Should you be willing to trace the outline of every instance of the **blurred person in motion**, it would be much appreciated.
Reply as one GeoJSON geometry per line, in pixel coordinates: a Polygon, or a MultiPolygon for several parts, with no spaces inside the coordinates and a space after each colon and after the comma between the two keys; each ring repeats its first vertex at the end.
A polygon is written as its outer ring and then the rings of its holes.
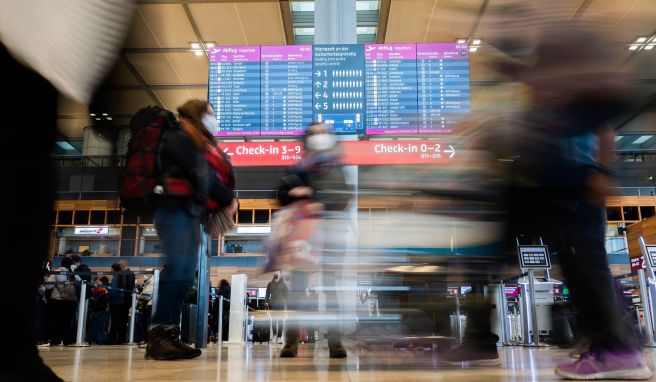
{"type": "MultiPolygon", "coordinates": [[[[271,281],[267,285],[265,296],[265,302],[270,310],[285,310],[287,303],[288,289],[284,280],[280,277],[279,273],[275,273],[271,281]]],[[[276,334],[272,333],[278,340],[282,335],[282,331],[280,327],[280,320],[277,319],[273,329],[276,334]]]]}
{"type": "Polygon", "coordinates": [[[510,219],[509,232],[514,236],[522,235],[535,241],[541,235],[552,252],[556,252],[576,309],[580,313],[590,345],[577,361],[558,365],[555,374],[568,379],[648,379],[652,375],[643,357],[634,332],[623,318],[605,248],[605,201],[609,186],[613,184],[613,160],[614,132],[610,122],[627,110],[628,81],[617,69],[617,63],[609,45],[598,33],[580,23],[554,23],[542,29],[532,65],[511,64],[498,66],[507,74],[528,85],[531,91],[531,103],[518,119],[513,132],[516,152],[509,195],[510,219]]]}
{"type": "Polygon", "coordinates": [[[95,287],[91,288],[89,310],[89,317],[87,321],[87,342],[98,344],[106,344],[108,340],[109,317],[109,302],[108,304],[109,292],[107,287],[110,283],[108,278],[106,276],[102,276],[95,287]]]}
{"type": "MultiPolygon", "coordinates": [[[[225,209],[228,216],[232,216],[236,212],[237,203],[229,184],[220,181],[215,172],[210,167],[207,157],[208,150],[217,146],[214,137],[218,130],[218,124],[211,104],[202,100],[190,100],[178,108],[180,127],[170,131],[165,139],[161,153],[162,172],[189,184],[192,191],[190,195],[173,195],[165,193],[158,195],[155,201],[154,223],[166,257],[165,266],[161,273],[159,283],[159,296],[152,320],[146,352],[146,359],[166,360],[195,358],[201,355],[201,351],[185,344],[180,339],[180,324],[181,314],[186,295],[194,283],[200,240],[200,231],[210,201],[225,209]]],[[[224,168],[231,168],[228,164],[224,164],[224,168]]],[[[226,160],[224,156],[218,160],[226,160]]]]}
{"type": "Polygon", "coordinates": [[[4,90],[13,95],[5,100],[0,107],[3,117],[2,125],[6,140],[13,142],[29,142],[29,146],[17,144],[3,150],[2,162],[12,164],[6,167],[6,174],[11,183],[7,196],[7,215],[13,218],[12,224],[2,231],[2,239],[10,253],[22,253],[14,261],[14,265],[25,272],[9,272],[3,277],[6,283],[19,286],[5,297],[6,305],[12,307],[11,314],[0,314],[0,326],[7,329],[3,337],[7,344],[0,352],[0,380],[17,381],[61,381],[43,362],[36,348],[34,334],[35,307],[40,265],[48,254],[49,234],[53,205],[55,174],[52,167],[51,153],[54,145],[57,119],[57,99],[60,93],[82,103],[88,103],[96,87],[107,74],[122,43],[133,10],[132,1],[73,0],[62,3],[45,0],[25,1],[1,0],[0,5],[0,52],[1,80],[4,90]],[[24,243],[30,243],[30,251],[24,251],[24,243]],[[103,48],[98,50],[98,40],[103,40],[103,48]],[[31,213],[24,213],[27,205],[31,213]]]}
{"type": "MultiPolygon", "coordinates": [[[[345,246],[341,245],[339,234],[327,235],[328,231],[337,230],[337,223],[330,220],[347,208],[350,198],[344,172],[340,162],[341,154],[336,135],[329,127],[321,123],[314,123],[307,128],[303,138],[304,148],[304,157],[281,181],[278,191],[278,201],[284,207],[303,201],[308,203],[304,206],[312,216],[309,220],[321,222],[322,228],[314,224],[311,242],[316,240],[317,236],[324,236],[320,245],[310,244],[310,257],[317,256],[317,251],[321,251],[318,269],[321,273],[323,285],[326,289],[326,303],[328,311],[336,313],[338,305],[336,287],[336,269],[330,269],[334,266],[339,267],[344,256],[345,246]]],[[[291,270],[290,288],[287,303],[288,309],[300,311],[305,310],[316,310],[315,302],[306,301],[306,290],[309,286],[310,272],[311,267],[305,267],[293,261],[286,267],[291,270]]],[[[293,357],[297,355],[300,336],[299,323],[288,323],[285,335],[285,342],[279,357],[293,357]]],[[[348,355],[342,344],[342,335],[337,325],[332,325],[327,328],[327,335],[330,358],[344,358],[348,355]]],[[[308,220],[301,224],[311,224],[308,220]]]]}

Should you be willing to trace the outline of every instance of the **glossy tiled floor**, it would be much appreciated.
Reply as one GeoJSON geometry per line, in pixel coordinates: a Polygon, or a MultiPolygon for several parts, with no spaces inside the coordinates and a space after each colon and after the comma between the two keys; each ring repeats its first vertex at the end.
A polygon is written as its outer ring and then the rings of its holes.
{"type": "MultiPolygon", "coordinates": [[[[41,353],[45,361],[66,381],[120,381],[124,380],[145,381],[285,381],[449,381],[543,381],[558,380],[553,371],[556,364],[567,359],[567,351],[556,349],[533,349],[518,347],[501,347],[502,366],[493,368],[485,367],[466,368],[441,366],[437,355],[430,351],[371,349],[365,349],[347,345],[350,357],[340,360],[331,360],[323,346],[301,345],[298,359],[280,359],[276,356],[281,345],[264,345],[226,346],[220,350],[216,347],[209,347],[199,359],[180,361],[144,361],[144,349],[122,346],[95,346],[87,348],[74,348],[54,347],[42,349],[41,353]]],[[[646,350],[647,361],[653,371],[656,361],[656,351],[646,350]]]]}

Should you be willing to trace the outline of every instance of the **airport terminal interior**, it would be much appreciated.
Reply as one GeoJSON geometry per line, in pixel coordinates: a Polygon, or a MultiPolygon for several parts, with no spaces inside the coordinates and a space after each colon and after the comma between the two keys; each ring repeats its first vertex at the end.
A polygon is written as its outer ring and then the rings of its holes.
{"type": "MultiPolygon", "coordinates": [[[[65,381],[550,381],[565,378],[650,379],[656,361],[656,0],[136,0],[120,48],[93,96],[85,103],[63,93],[58,98],[56,139],[52,157],[56,172],[55,197],[37,316],[37,347],[44,362],[65,381]],[[124,198],[124,177],[138,151],[137,112],[149,105],[170,111],[186,125],[183,104],[192,99],[204,101],[202,130],[214,136],[216,156],[227,165],[211,171],[239,205],[223,205],[211,218],[232,220],[226,229],[192,231],[199,241],[187,276],[193,287],[172,292],[166,253],[186,237],[168,227],[175,240],[164,240],[158,213],[131,213],[124,198]],[[171,338],[157,331],[155,311],[170,302],[174,293],[185,297],[171,338]],[[171,360],[153,350],[153,341],[169,341],[202,354],[171,360]],[[232,183],[225,183],[225,168],[233,172],[232,183]]],[[[147,196],[152,202],[175,188],[166,182],[147,196]]]]}

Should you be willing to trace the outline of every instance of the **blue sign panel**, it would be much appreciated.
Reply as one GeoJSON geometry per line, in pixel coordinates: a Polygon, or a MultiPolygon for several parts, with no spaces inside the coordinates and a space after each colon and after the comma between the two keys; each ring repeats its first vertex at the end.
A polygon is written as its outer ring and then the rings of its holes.
{"type": "Polygon", "coordinates": [[[331,125],[336,133],[364,134],[364,50],[362,45],[352,45],[313,45],[313,108],[315,121],[331,125]]]}

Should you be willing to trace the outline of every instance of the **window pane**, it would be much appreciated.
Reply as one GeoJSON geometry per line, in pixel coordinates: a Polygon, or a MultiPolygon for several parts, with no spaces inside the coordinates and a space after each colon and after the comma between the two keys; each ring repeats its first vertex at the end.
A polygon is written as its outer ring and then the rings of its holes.
{"type": "Polygon", "coordinates": [[[73,216],[73,212],[71,211],[59,211],[58,222],[59,225],[70,225],[72,224],[73,216]]]}
{"type": "Polygon", "coordinates": [[[257,223],[268,223],[269,221],[269,210],[255,210],[254,213],[255,214],[254,218],[255,218],[254,222],[257,223]]]}
{"type": "Polygon", "coordinates": [[[91,211],[91,224],[94,225],[101,225],[105,224],[105,211],[91,211]]]}
{"type": "Polygon", "coordinates": [[[75,211],[74,220],[74,224],[79,225],[88,225],[89,219],[89,211],[75,211]]]}

